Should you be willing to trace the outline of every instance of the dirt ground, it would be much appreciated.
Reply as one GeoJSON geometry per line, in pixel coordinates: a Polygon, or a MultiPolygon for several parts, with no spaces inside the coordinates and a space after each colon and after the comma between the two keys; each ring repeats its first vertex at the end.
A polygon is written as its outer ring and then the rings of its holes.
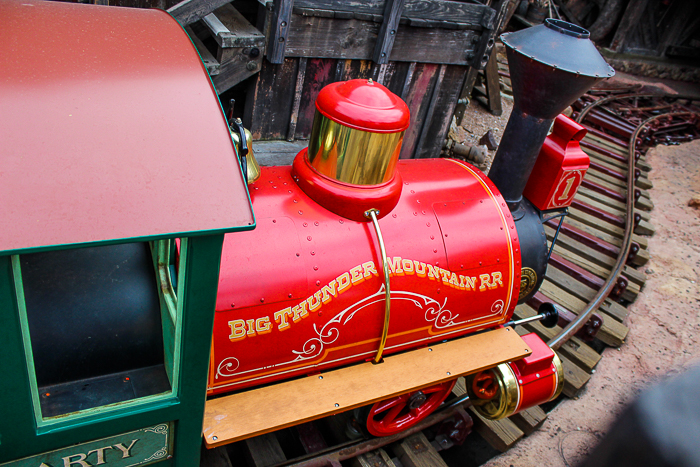
{"type": "MultiPolygon", "coordinates": [[[[513,105],[512,97],[503,95],[502,102],[502,107],[503,111],[501,116],[494,116],[480,104],[475,100],[471,101],[466,110],[462,124],[459,126],[455,125],[454,119],[447,137],[458,143],[468,146],[479,146],[479,141],[490,129],[495,139],[497,144],[499,144],[504,130],[511,113],[513,105]]],[[[475,164],[483,171],[487,173],[496,150],[488,151],[486,159],[482,165],[475,164]]],[[[471,160],[467,161],[474,164],[471,160]]]]}

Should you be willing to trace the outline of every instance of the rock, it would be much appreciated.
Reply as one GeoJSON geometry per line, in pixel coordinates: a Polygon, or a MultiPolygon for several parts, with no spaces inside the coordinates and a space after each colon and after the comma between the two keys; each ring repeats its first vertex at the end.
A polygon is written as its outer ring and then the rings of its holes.
{"type": "Polygon", "coordinates": [[[494,135],[491,130],[488,130],[481,138],[479,141],[480,146],[481,145],[485,145],[489,150],[496,150],[498,146],[498,144],[496,140],[494,135]]]}
{"type": "Polygon", "coordinates": [[[700,208],[700,194],[695,194],[688,202],[688,206],[694,207],[696,208],[700,208]]]}

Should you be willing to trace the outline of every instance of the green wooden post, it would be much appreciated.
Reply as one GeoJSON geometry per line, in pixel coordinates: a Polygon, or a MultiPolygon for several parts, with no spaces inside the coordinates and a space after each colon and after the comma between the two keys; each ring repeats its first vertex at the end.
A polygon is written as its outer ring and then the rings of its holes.
{"type": "Polygon", "coordinates": [[[181,369],[179,387],[180,394],[183,400],[190,401],[188,406],[183,408],[176,436],[178,450],[175,466],[187,467],[199,465],[202,426],[207,382],[208,366],[200,363],[209,361],[216,299],[223,235],[190,238],[185,267],[185,280],[183,297],[177,297],[186,311],[181,352],[181,369]]]}
{"type": "MultiPolygon", "coordinates": [[[[0,374],[2,378],[0,385],[0,462],[8,458],[6,454],[13,446],[24,446],[34,435],[34,423],[30,415],[33,413],[29,382],[22,341],[22,335],[13,282],[12,268],[10,256],[0,256],[0,342],[0,374]]],[[[19,448],[18,453],[28,452],[19,448]]]]}

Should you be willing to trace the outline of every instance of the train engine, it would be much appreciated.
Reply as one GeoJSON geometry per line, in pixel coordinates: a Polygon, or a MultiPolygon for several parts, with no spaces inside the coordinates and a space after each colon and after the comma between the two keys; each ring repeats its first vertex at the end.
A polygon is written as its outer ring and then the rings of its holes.
{"type": "MultiPolygon", "coordinates": [[[[564,383],[558,355],[534,334],[518,337],[511,319],[515,306],[531,297],[543,281],[550,249],[542,223],[570,204],[589,163],[577,144],[585,130],[559,114],[598,80],[613,74],[581,28],[558,20],[505,36],[516,102],[488,177],[465,162],[448,159],[399,160],[401,145],[410,120],[407,105],[380,83],[362,79],[330,84],[318,94],[310,142],[289,167],[258,167],[250,150],[250,133],[237,122],[227,122],[205,69],[183,29],[164,12],[33,1],[0,3],[11,37],[0,55],[0,97],[8,103],[0,114],[6,156],[0,165],[0,188],[8,201],[0,243],[0,370],[6,382],[0,387],[0,465],[100,465],[118,458],[130,464],[197,465],[203,436],[206,447],[218,446],[355,408],[371,436],[393,435],[419,423],[444,403],[459,377],[465,376],[470,401],[485,418],[499,419],[558,396],[564,383]],[[21,38],[35,24],[49,24],[51,41],[39,44],[21,38]],[[15,59],[22,50],[41,58],[27,64],[15,59]],[[141,46],[151,35],[159,39],[150,49],[141,46]]],[[[547,303],[539,317],[555,325],[556,309],[547,303]]]]}
{"type": "MultiPolygon", "coordinates": [[[[505,36],[514,82],[523,83],[516,91],[515,106],[488,178],[468,163],[449,159],[398,160],[401,144],[410,116],[405,102],[371,79],[332,83],[319,93],[309,146],[297,154],[291,167],[263,167],[249,186],[258,227],[254,231],[226,236],[223,249],[208,386],[209,394],[216,395],[291,378],[317,375],[320,379],[333,368],[366,362],[382,367],[385,358],[484,330],[498,328],[509,321],[516,305],[533,295],[543,279],[549,251],[543,225],[547,212],[568,206],[588,165],[587,156],[577,147],[583,129],[560,115],[536,171],[530,176],[551,124],[560,112],[604,74],[612,73],[598,54],[597,70],[572,70],[559,54],[535,53],[533,44],[546,42],[560,46],[568,42],[588,57],[592,45],[580,29],[559,21],[550,21],[542,27],[505,36]]],[[[563,385],[561,364],[556,355],[534,334],[524,340],[532,354],[516,363],[488,369],[470,377],[469,392],[484,416],[500,418],[557,396],[563,385]]],[[[460,372],[445,370],[445,374],[403,395],[381,399],[382,390],[342,406],[346,409],[379,399],[370,410],[366,426],[373,435],[391,435],[418,422],[443,402],[460,372]]],[[[208,444],[220,438],[218,423],[204,424],[208,444]]],[[[240,416],[250,427],[257,414],[246,412],[240,416]]],[[[301,405],[324,405],[317,394],[301,405]]],[[[265,413],[266,424],[278,418],[274,413],[265,413]]]]}

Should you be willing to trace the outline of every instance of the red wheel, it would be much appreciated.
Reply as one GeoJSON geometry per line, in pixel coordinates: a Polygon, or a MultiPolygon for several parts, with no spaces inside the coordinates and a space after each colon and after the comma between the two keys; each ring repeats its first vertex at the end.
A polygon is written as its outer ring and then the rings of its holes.
{"type": "Polygon", "coordinates": [[[373,436],[389,436],[402,431],[414,425],[429,415],[448,397],[457,380],[453,380],[417,391],[396,396],[392,398],[375,403],[370,410],[367,420],[367,429],[373,436]]]}
{"type": "Polygon", "coordinates": [[[496,396],[499,388],[498,383],[492,371],[488,370],[480,373],[475,376],[472,382],[472,389],[477,398],[487,400],[489,400],[496,396]]]}

